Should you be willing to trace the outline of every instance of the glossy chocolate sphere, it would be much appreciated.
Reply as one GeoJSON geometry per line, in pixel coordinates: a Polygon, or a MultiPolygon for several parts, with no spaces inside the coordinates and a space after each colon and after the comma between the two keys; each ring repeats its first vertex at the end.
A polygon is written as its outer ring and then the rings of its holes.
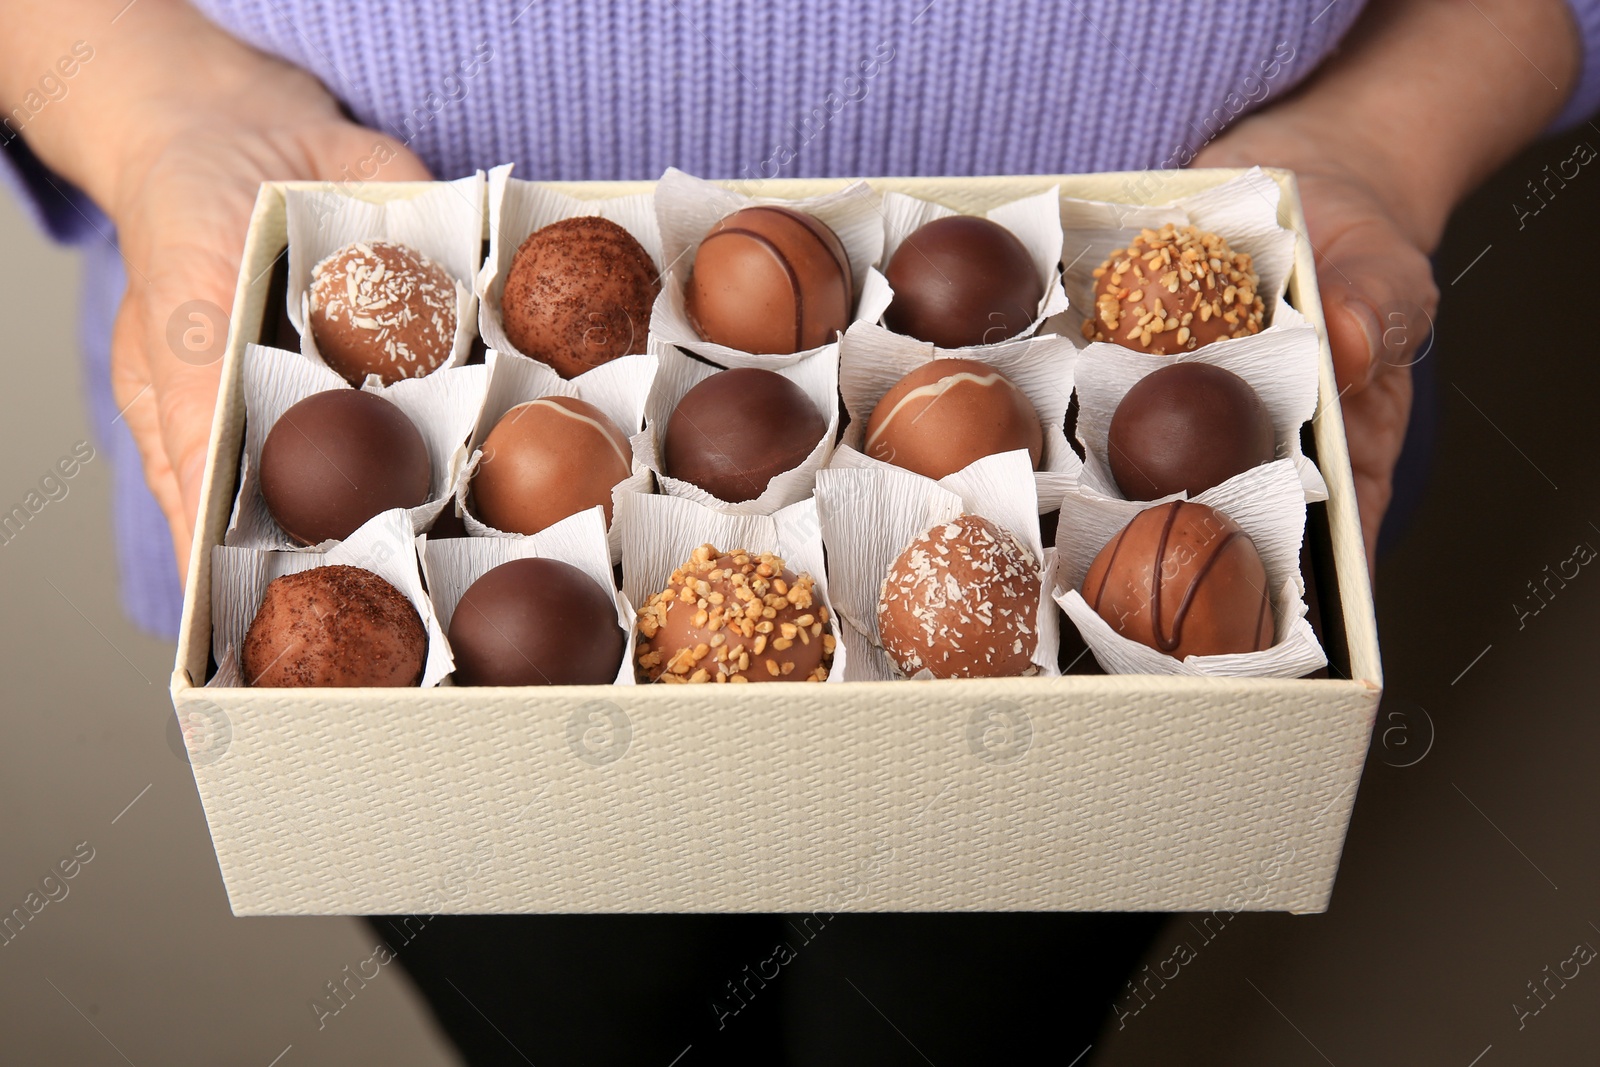
{"type": "Polygon", "coordinates": [[[630,474],[632,453],[628,439],[602,411],[584,401],[566,396],[548,396],[514,406],[496,424],[482,444],[483,455],[471,481],[474,512],[486,524],[502,531],[526,534],[536,533],[568,516],[596,506],[603,506],[608,526],[612,516],[612,488],[630,474]]]}
{"type": "Polygon", "coordinates": [[[807,394],[795,383],[771,370],[739,368],[716,373],[698,383],[683,396],[667,423],[661,442],[661,457],[665,474],[698,486],[720,500],[732,503],[758,498],[773,477],[798,466],[822,440],[829,424],[807,394]]]}
{"type": "Polygon", "coordinates": [[[525,558],[505,563],[486,572],[467,589],[455,609],[447,632],[456,665],[454,676],[457,684],[471,686],[592,685],[613,683],[622,664],[627,635],[618,623],[615,596],[575,566],[553,559],[525,558]]]}
{"type": "Polygon", "coordinates": [[[1046,288],[1038,268],[1020,240],[1007,228],[982,217],[958,215],[932,221],[910,234],[895,251],[884,272],[895,296],[883,318],[888,328],[947,349],[1002,342],[1021,333],[1035,320],[1046,288]]]}
{"type": "Polygon", "coordinates": [[[1131,500],[1149,500],[1180,492],[1194,496],[1238,474],[1275,459],[1275,435],[1269,412],[1254,389],[1242,378],[1222,368],[1203,363],[1179,362],[1147,374],[1125,394],[1114,414],[1108,430],[1108,462],[1119,489],[1131,500]]]}
{"type": "Polygon", "coordinates": [[[996,368],[970,359],[939,359],[925,364],[898,381],[875,406],[867,426],[864,449],[868,455],[934,479],[942,478],[987,455],[1026,448],[1036,470],[1042,458],[1043,433],[1037,412],[1029,398],[996,368]]]}

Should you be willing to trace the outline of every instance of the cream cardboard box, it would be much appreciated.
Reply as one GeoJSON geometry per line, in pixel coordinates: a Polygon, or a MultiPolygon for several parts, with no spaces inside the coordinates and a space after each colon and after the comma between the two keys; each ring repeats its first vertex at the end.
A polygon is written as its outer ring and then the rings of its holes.
{"type": "MultiPolygon", "coordinates": [[[[1061,910],[1272,910],[1313,913],[1327,907],[1382,686],[1375,622],[1336,387],[1294,178],[1280,171],[1280,222],[1299,235],[1288,297],[1323,335],[1319,412],[1307,441],[1329,485],[1329,501],[1311,506],[1308,520],[1330,677],[1292,680],[1109,676],[812,685],[379,690],[204,689],[211,652],[210,558],[229,521],[244,430],[240,356],[284,313],[273,266],[286,247],[285,185],[263,184],[254,212],[236,294],[172,684],[221,871],[235,914],[1061,910]]],[[[1162,203],[1234,177],[1233,171],[881,180],[872,183],[974,213],[1058,186],[1066,197],[1162,203]]],[[[760,195],[801,198],[844,187],[835,179],[762,182],[760,195]]],[[[600,199],[649,191],[650,182],[557,184],[570,196],[600,199]]],[[[419,195],[429,185],[351,185],[350,195],[376,200],[419,195]]]]}

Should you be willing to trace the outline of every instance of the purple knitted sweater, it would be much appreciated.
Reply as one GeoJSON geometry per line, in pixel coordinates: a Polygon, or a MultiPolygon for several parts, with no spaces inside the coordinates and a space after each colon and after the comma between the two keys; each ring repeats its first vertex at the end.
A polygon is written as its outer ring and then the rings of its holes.
{"type": "MultiPolygon", "coordinates": [[[[803,5],[773,0],[622,0],[585,4],[548,0],[196,0],[209,17],[244,40],[312,72],[364,123],[405,141],[440,178],[512,160],[524,178],[579,179],[656,178],[669,164],[706,177],[1046,173],[1180,166],[1228,123],[1305,78],[1335,46],[1362,9],[1363,0],[1170,0],[1141,4],[1102,0],[1027,3],[1020,0],[871,0],[803,5]]],[[[106,223],[90,205],[57,191],[17,137],[0,154],[0,168],[56,238],[81,241],[88,256],[82,337],[95,425],[115,469],[114,509],[125,604],[136,623],[159,633],[175,633],[181,596],[163,519],[145,488],[134,447],[109,395],[109,324],[124,283],[106,223]]],[[[1585,44],[1585,70],[1562,121],[1581,119],[1600,105],[1600,0],[1572,0],[1585,44]]]]}

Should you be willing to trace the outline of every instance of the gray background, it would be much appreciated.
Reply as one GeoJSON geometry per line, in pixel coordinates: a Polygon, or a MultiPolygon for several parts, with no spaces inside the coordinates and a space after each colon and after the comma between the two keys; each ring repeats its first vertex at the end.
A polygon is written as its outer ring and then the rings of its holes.
{"type": "MultiPolygon", "coordinates": [[[[1380,566],[1377,600],[1389,687],[1330,912],[1322,916],[1240,915],[1201,929],[1186,916],[1168,923],[1149,959],[1154,968],[1183,942],[1194,956],[1095,1046],[1096,1064],[1415,1064],[1478,1065],[1595,1063],[1600,1029],[1600,974],[1585,968],[1520,1027],[1513,1005],[1536,1006],[1527,989],[1586,942],[1600,947],[1600,792],[1594,769],[1600,728],[1594,696],[1600,579],[1588,566],[1520,629],[1514,604],[1532,604],[1526,586],[1586,542],[1600,548],[1593,408],[1600,384],[1588,294],[1567,280],[1589,278],[1600,175],[1583,171],[1519,228],[1516,204],[1581,139],[1600,147],[1600,130],[1590,126],[1525,153],[1460,212],[1437,259],[1444,300],[1432,362],[1440,427],[1433,481],[1412,527],[1380,566]]],[[[118,613],[109,525],[109,466],[100,456],[0,554],[0,640],[5,731],[0,766],[0,908],[8,912],[81,840],[96,856],[0,956],[0,1058],[12,1063],[163,1064],[452,1063],[403,975],[388,967],[320,1030],[309,1004],[340,971],[372,954],[371,936],[351,919],[234,919],[229,912],[188,766],[168,748],[170,646],[138,634],[118,613]]],[[[39,238],[10,202],[0,201],[0,323],[7,329],[7,388],[0,390],[0,501],[9,509],[78,440],[90,437],[74,340],[75,259],[39,238]]]]}

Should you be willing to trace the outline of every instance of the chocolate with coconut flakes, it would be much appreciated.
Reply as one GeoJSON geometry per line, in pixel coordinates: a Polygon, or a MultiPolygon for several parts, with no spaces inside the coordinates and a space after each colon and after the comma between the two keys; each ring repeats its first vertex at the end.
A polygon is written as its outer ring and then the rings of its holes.
{"type": "Polygon", "coordinates": [[[457,285],[448,273],[425,255],[404,245],[385,241],[351,243],[316,264],[311,273],[309,326],[323,361],[353,385],[360,386],[369,374],[377,374],[386,385],[403,379],[425,376],[451,360],[456,330],[457,285]]]}

